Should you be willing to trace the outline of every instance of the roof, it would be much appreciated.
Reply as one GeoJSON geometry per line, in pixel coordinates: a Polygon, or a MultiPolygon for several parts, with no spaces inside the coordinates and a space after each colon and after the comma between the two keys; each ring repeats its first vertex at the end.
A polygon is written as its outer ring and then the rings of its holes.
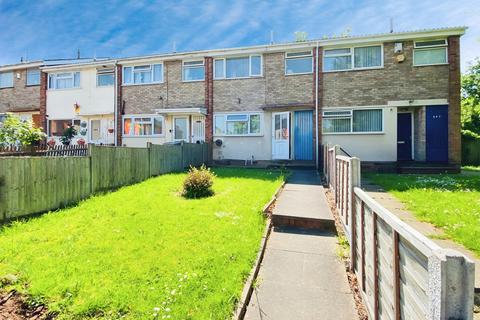
{"type": "Polygon", "coordinates": [[[64,65],[73,65],[88,64],[94,61],[104,61],[109,59],[107,58],[99,58],[95,59],[91,58],[86,58],[72,59],[68,58],[66,59],[52,59],[40,60],[21,62],[19,63],[0,66],[0,71],[11,71],[20,69],[35,68],[50,67],[64,65]]]}

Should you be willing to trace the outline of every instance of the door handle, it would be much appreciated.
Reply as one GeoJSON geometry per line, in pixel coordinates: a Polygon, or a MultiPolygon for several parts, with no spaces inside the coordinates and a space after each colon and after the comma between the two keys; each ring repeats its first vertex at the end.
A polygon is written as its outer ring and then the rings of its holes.
{"type": "Polygon", "coordinates": [[[397,144],[405,144],[405,141],[397,141],[397,144]]]}

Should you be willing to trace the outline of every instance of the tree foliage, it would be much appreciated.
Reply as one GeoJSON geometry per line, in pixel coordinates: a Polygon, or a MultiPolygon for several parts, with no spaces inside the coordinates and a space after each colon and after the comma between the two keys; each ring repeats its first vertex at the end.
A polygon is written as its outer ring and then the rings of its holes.
{"type": "Polygon", "coordinates": [[[9,114],[6,118],[3,123],[0,123],[0,145],[14,145],[31,146],[40,141],[46,137],[45,133],[39,128],[37,128],[34,126],[32,121],[25,121],[13,115],[9,114]]]}
{"type": "Polygon", "coordinates": [[[476,60],[462,77],[462,113],[461,118],[464,135],[475,136],[480,135],[480,59],[477,58],[476,60]]]}

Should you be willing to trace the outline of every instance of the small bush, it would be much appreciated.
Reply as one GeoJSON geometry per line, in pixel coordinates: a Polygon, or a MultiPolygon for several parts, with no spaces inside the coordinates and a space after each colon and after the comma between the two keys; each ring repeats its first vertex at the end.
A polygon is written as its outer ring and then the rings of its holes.
{"type": "Polygon", "coordinates": [[[187,198],[201,198],[210,196],[214,194],[212,187],[213,183],[214,173],[208,168],[204,165],[199,168],[191,167],[186,178],[183,183],[183,196],[187,198]]]}

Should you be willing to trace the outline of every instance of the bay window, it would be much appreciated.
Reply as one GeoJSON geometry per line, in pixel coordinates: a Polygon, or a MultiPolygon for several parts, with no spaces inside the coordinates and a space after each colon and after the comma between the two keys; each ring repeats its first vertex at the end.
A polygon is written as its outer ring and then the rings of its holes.
{"type": "Polygon", "coordinates": [[[162,136],[164,133],[164,116],[124,116],[123,121],[123,136],[162,136]]]}
{"type": "Polygon", "coordinates": [[[159,83],[163,82],[163,64],[152,64],[154,65],[149,65],[127,66],[123,67],[123,84],[127,85],[136,84],[142,84],[159,83]]]}
{"type": "Polygon", "coordinates": [[[225,58],[221,58],[215,59],[214,64],[214,79],[229,79],[242,78],[262,76],[262,55],[251,55],[249,56],[237,57],[225,58]]]}
{"type": "Polygon", "coordinates": [[[200,81],[204,80],[205,74],[204,60],[199,60],[197,61],[184,61],[183,64],[183,81],[200,81]]]}
{"type": "Polygon", "coordinates": [[[447,63],[447,42],[444,38],[443,40],[416,41],[414,45],[413,62],[414,67],[415,66],[445,64],[447,63]]]}
{"type": "Polygon", "coordinates": [[[343,71],[355,69],[360,69],[377,68],[383,66],[383,48],[380,44],[375,46],[356,47],[350,48],[328,49],[324,51],[323,71],[343,71]]]}
{"type": "Polygon", "coordinates": [[[13,87],[13,72],[3,72],[5,73],[0,73],[0,88],[8,88],[13,87]]]}
{"type": "Polygon", "coordinates": [[[313,73],[313,62],[312,51],[306,51],[304,52],[287,52],[285,58],[285,74],[288,75],[298,74],[313,73]]]}
{"type": "Polygon", "coordinates": [[[63,72],[65,73],[61,73],[49,74],[48,79],[48,88],[51,89],[64,89],[79,88],[80,86],[80,72],[63,72]]]}
{"type": "Polygon", "coordinates": [[[261,118],[260,114],[255,114],[218,114],[214,116],[215,135],[238,136],[259,135],[261,132],[261,118]]]}
{"type": "Polygon", "coordinates": [[[357,110],[346,110],[324,111],[322,120],[324,133],[379,133],[383,132],[383,109],[359,109],[357,110]]]}

